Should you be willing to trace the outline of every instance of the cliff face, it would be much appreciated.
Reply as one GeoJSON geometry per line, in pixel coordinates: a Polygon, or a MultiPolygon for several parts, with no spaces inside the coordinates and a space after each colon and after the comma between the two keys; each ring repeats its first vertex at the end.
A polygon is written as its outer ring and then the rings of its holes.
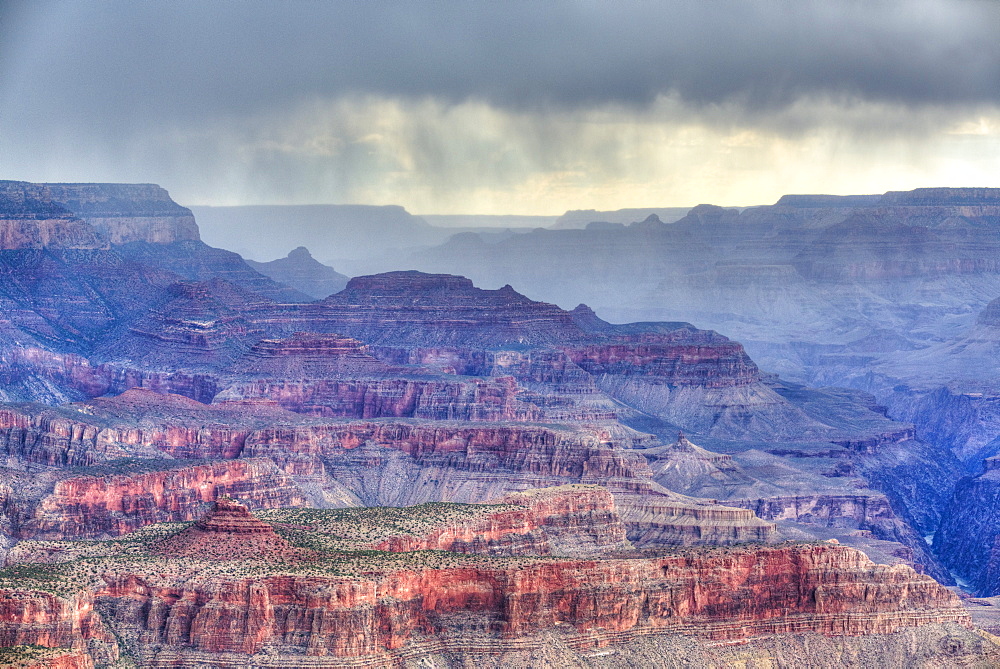
{"type": "MultiPolygon", "coordinates": [[[[0,447],[7,456],[18,463],[29,463],[60,467],[91,466],[116,458],[139,457],[161,458],[165,455],[183,458],[230,458],[238,455],[248,432],[246,428],[224,424],[193,425],[184,420],[176,421],[164,420],[158,424],[135,425],[133,421],[121,421],[109,425],[101,421],[88,419],[87,412],[59,411],[28,405],[0,407],[0,447]]],[[[154,392],[136,389],[125,394],[134,397],[138,392],[162,398],[154,392]]],[[[196,405],[195,401],[179,398],[196,405]]]]}
{"type": "Polygon", "coordinates": [[[56,656],[52,662],[47,659],[34,666],[90,669],[95,666],[94,660],[114,661],[119,657],[118,648],[96,609],[92,593],[84,591],[68,596],[61,596],[32,589],[0,588],[0,648],[28,645],[50,648],[73,649],[69,654],[56,656]]]}
{"type": "Polygon", "coordinates": [[[0,188],[0,249],[39,248],[43,247],[89,249],[137,241],[160,243],[199,239],[198,228],[190,211],[174,202],[163,188],[150,184],[34,184],[26,182],[2,181],[0,188]]]}
{"type": "Polygon", "coordinates": [[[603,553],[631,548],[612,496],[606,489],[595,486],[560,486],[505,496],[497,503],[516,507],[493,512],[471,521],[465,520],[442,524],[424,535],[400,535],[380,541],[374,547],[378,550],[401,552],[420,550],[443,550],[453,552],[492,555],[583,555],[603,553]]]}
{"type": "Polygon", "coordinates": [[[810,631],[828,635],[883,634],[927,623],[970,623],[955,594],[905,566],[875,565],[857,550],[826,544],[687,549],[654,555],[630,552],[611,497],[598,487],[569,486],[516,494],[480,508],[463,505],[425,505],[411,509],[283,510],[265,512],[266,523],[229,498],[218,498],[211,511],[186,529],[155,528],[114,542],[38,542],[36,563],[15,563],[0,573],[0,643],[75,648],[99,662],[112,658],[122,643],[141,665],[238,664],[263,651],[279,666],[340,666],[350,661],[383,667],[428,652],[476,648],[493,654],[515,649],[539,633],[558,631],[561,642],[578,649],[624,642],[644,636],[678,633],[716,640],[738,640],[765,634],[810,631]],[[566,549],[592,557],[526,557],[527,553],[557,553],[566,549]]]}
{"type": "Polygon", "coordinates": [[[435,346],[462,345],[483,348],[506,343],[535,344],[560,343],[578,340],[583,335],[568,313],[554,305],[534,301],[506,286],[498,290],[485,290],[474,287],[472,281],[461,276],[425,274],[418,272],[392,272],[378,275],[352,278],[343,292],[332,295],[320,303],[322,320],[333,325],[337,331],[374,345],[435,346]],[[394,323],[391,331],[384,327],[384,322],[394,323]]]}
{"type": "Polygon", "coordinates": [[[745,353],[742,346],[712,333],[704,332],[691,337],[647,337],[655,341],[642,341],[594,346],[569,351],[569,357],[573,362],[592,375],[621,375],[657,378],[661,383],[673,385],[695,385],[708,388],[748,385],[760,380],[758,369],[745,353]],[[704,343],[697,342],[703,337],[704,343]]]}
{"type": "Polygon", "coordinates": [[[137,241],[156,243],[170,243],[183,240],[199,240],[199,232],[192,213],[172,200],[166,190],[154,184],[114,184],[83,183],[79,184],[42,184],[53,200],[91,225],[104,239],[113,244],[121,244],[137,241]]]}
{"type": "Polygon", "coordinates": [[[635,486],[650,485],[648,466],[643,456],[615,446],[606,433],[598,429],[525,425],[399,422],[387,421],[353,421],[347,424],[298,429],[264,428],[249,434],[244,445],[244,456],[271,458],[288,472],[323,472],[356,492],[367,505],[400,505],[439,500],[470,502],[481,501],[526,488],[567,483],[596,483],[600,481],[635,480],[635,486]]]}
{"type": "Polygon", "coordinates": [[[990,596],[1000,594],[1000,551],[997,547],[1000,540],[1000,456],[985,460],[983,474],[963,479],[956,487],[950,504],[945,508],[940,527],[934,538],[934,550],[944,564],[969,581],[980,596],[990,596]]]}
{"type": "Polygon", "coordinates": [[[441,379],[413,379],[397,378],[344,380],[329,379],[303,380],[280,379],[233,383],[214,398],[217,403],[252,403],[258,401],[277,405],[295,412],[322,417],[357,418],[405,417],[432,420],[499,421],[528,421],[541,419],[542,415],[540,408],[517,398],[517,388],[513,379],[472,379],[464,381],[441,379]]]}
{"type": "Polygon", "coordinates": [[[203,465],[189,465],[163,471],[116,475],[71,477],[57,482],[54,489],[20,523],[18,533],[21,539],[65,539],[115,537],[153,523],[193,520],[202,514],[206,505],[224,496],[233,496],[258,509],[305,506],[307,501],[292,480],[279,472],[270,460],[242,459],[203,465]]]}
{"type": "Polygon", "coordinates": [[[829,634],[885,633],[928,622],[969,622],[956,597],[931,580],[905,567],[878,567],[851,549],[815,546],[741,550],[701,556],[599,561],[566,560],[509,567],[459,567],[389,572],[357,579],[286,575],[246,579],[219,576],[190,579],[179,585],[170,585],[149,574],[107,574],[97,598],[114,602],[115,627],[136,630],[141,653],[151,661],[159,651],[171,655],[229,653],[247,655],[275,645],[293,657],[328,656],[331,664],[348,657],[386,662],[397,652],[412,652],[458,632],[454,626],[492,638],[496,648],[541,631],[564,626],[568,641],[579,648],[672,630],[722,640],[769,633],[813,631],[829,634]]]}
{"type": "Polygon", "coordinates": [[[399,373],[404,370],[394,369],[371,354],[371,348],[358,340],[334,334],[321,334],[298,332],[291,337],[280,339],[264,339],[256,343],[246,356],[240,359],[232,371],[244,377],[265,377],[285,379],[310,379],[332,377],[389,375],[393,372],[399,373]]]}
{"type": "Polygon", "coordinates": [[[70,210],[53,200],[49,191],[42,185],[13,181],[0,181],[0,250],[54,248],[94,249],[103,247],[105,243],[91,226],[77,217],[70,210]]]}
{"type": "Polygon", "coordinates": [[[189,370],[219,371],[248,351],[252,343],[264,335],[262,329],[252,324],[245,315],[246,311],[265,301],[258,295],[238,286],[217,278],[206,282],[180,282],[170,285],[161,299],[129,324],[128,329],[111,338],[98,348],[95,357],[101,360],[124,364],[134,369],[189,370]]]}

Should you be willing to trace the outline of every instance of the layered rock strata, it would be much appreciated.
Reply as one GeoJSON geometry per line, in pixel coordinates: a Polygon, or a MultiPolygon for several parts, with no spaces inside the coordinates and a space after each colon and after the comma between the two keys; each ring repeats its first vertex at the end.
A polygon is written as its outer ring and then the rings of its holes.
{"type": "Polygon", "coordinates": [[[20,588],[10,582],[22,572],[15,568],[1,572],[5,587],[0,588],[0,649],[22,646],[60,649],[64,651],[51,658],[45,656],[35,667],[65,667],[91,669],[95,666],[95,660],[114,661],[119,657],[119,649],[96,609],[92,592],[85,590],[67,594],[56,594],[29,587],[20,588]]]}
{"type": "Polygon", "coordinates": [[[95,249],[104,247],[105,243],[94,229],[52,198],[48,189],[41,185],[12,181],[0,181],[0,250],[55,248],[78,249],[95,249]]]}
{"type": "MultiPolygon", "coordinates": [[[[256,657],[285,666],[392,665],[408,657],[455,649],[495,653],[509,652],[542,631],[557,632],[562,643],[582,649],[676,632],[716,640],[740,640],[764,634],[815,632],[830,635],[884,634],[924,624],[954,622],[969,626],[969,617],[955,595],[905,566],[876,566],[857,551],[828,544],[690,551],[656,557],[585,559],[491,558],[433,553],[365,553],[326,561],[320,548],[318,561],[290,568],[274,561],[207,561],[188,556],[183,571],[153,560],[110,556],[96,561],[99,583],[71,597],[91,597],[112,629],[147,666],[200,662],[232,667],[256,657]]],[[[54,643],[84,646],[89,605],[59,613],[67,628],[54,643]]],[[[16,603],[1,609],[5,635],[14,641],[47,639],[24,630],[26,618],[16,603]]],[[[76,563],[66,562],[37,568],[59,580],[68,578],[76,563]]],[[[36,577],[14,592],[6,580],[0,583],[7,602],[23,601],[36,577]]]]}
{"type": "Polygon", "coordinates": [[[100,476],[77,476],[59,480],[51,493],[43,497],[35,507],[18,518],[17,536],[23,539],[101,538],[118,536],[153,523],[192,520],[200,515],[204,507],[228,495],[236,496],[258,509],[305,506],[309,503],[292,479],[278,471],[272,461],[264,459],[241,459],[201,465],[176,466],[167,470],[100,476]]]}
{"type": "Polygon", "coordinates": [[[70,408],[10,407],[0,412],[0,427],[10,466],[61,465],[96,467],[95,476],[63,477],[37,499],[11,499],[18,536],[91,537],[119,534],[152,522],[190,519],[220,494],[233,494],[260,508],[307,505],[403,505],[434,501],[478,502],[531,488],[571,483],[600,484],[609,486],[625,513],[628,536],[642,545],[681,545],[771,540],[775,527],[750,512],[672,493],[654,483],[645,457],[628,448],[649,438],[614,423],[570,426],[454,421],[362,420],[335,422],[302,416],[273,407],[230,404],[204,405],[190,399],[135,389],[115,398],[99,399],[70,408]],[[226,462],[158,465],[161,458],[224,458],[226,462]]]}
{"type": "Polygon", "coordinates": [[[137,241],[157,243],[168,243],[184,240],[199,240],[199,232],[192,213],[172,200],[166,190],[154,184],[104,184],[90,183],[64,184],[40,184],[53,200],[90,224],[105,239],[114,245],[137,241]]]}
{"type": "Polygon", "coordinates": [[[297,560],[309,557],[310,552],[297,549],[277,534],[272,526],[254,517],[246,506],[226,496],[217,498],[210,512],[200,518],[192,525],[177,534],[155,544],[151,550],[157,554],[170,559],[194,558],[230,561],[235,560],[297,560]]]}
{"type": "Polygon", "coordinates": [[[396,552],[423,550],[444,550],[453,552],[493,555],[587,555],[626,550],[631,548],[612,496],[606,489],[597,486],[565,485],[509,495],[495,502],[501,508],[472,519],[464,518],[442,524],[423,534],[408,534],[389,537],[374,544],[375,549],[396,552]]]}

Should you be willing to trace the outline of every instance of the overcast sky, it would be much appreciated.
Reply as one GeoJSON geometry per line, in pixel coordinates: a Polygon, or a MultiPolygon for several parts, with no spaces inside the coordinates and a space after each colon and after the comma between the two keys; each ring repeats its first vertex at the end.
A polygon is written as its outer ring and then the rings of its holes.
{"type": "Polygon", "coordinates": [[[0,178],[39,181],[159,182],[182,204],[338,203],[401,204],[414,213],[558,214],[568,209],[770,203],[787,192],[868,193],[928,186],[1000,186],[1000,2],[949,0],[901,2],[718,0],[611,2],[308,2],[97,2],[0,0],[0,178]]]}

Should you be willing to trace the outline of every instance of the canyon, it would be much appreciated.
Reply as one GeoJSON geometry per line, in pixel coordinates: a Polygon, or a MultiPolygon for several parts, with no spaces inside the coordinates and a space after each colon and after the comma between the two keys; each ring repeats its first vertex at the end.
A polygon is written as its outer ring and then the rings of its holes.
{"type": "MultiPolygon", "coordinates": [[[[779,639],[794,631],[828,637],[868,635],[903,655],[920,645],[909,628],[984,658],[995,652],[988,638],[973,632],[960,601],[940,585],[959,581],[985,597],[1000,587],[1000,528],[994,527],[995,465],[988,375],[978,386],[936,385],[953,374],[942,364],[920,378],[914,370],[937,350],[952,350],[947,360],[991,360],[994,323],[990,227],[1000,208],[992,190],[941,189],[859,197],[790,196],[771,207],[728,210],[704,204],[670,225],[657,219],[501,236],[476,253],[469,232],[411,256],[415,269],[344,278],[298,247],[282,260],[258,264],[204,243],[191,213],[153,185],[0,183],[0,305],[0,549],[3,571],[0,642],[49,666],[212,664],[216,666],[385,665],[448,653],[495,658],[537,653],[551,636],[570,657],[607,645],[641,655],[646,644],[779,639]],[[959,340],[969,307],[915,306],[899,296],[928,295],[927,282],[977,287],[976,331],[959,340]],[[604,245],[606,255],[587,251],[587,273],[608,280],[565,287],[581,269],[544,255],[557,240],[604,245]],[[523,252],[527,240],[538,263],[526,277],[508,254],[523,252]],[[431,259],[479,263],[467,271],[433,271],[431,259]],[[657,318],[626,324],[604,319],[627,313],[657,318]],[[218,564],[238,555],[237,577],[218,564]]],[[[701,658],[723,653],[701,644],[701,658]]],[[[840,654],[860,652],[844,640],[840,654]]]]}
{"type": "Polygon", "coordinates": [[[555,633],[562,644],[581,651],[653,635],[685,635],[716,641],[795,631],[837,635],[890,634],[919,625],[970,625],[969,616],[955,595],[906,566],[877,566],[856,550],[830,544],[689,549],[653,556],[631,554],[610,495],[595,486],[571,486],[506,498],[480,508],[446,504],[397,509],[354,509],[350,519],[338,510],[286,510],[269,512],[265,521],[254,518],[245,506],[224,497],[195,524],[154,526],[116,542],[43,542],[20,549],[42,561],[14,564],[0,574],[0,643],[11,646],[37,645],[68,648],[82,657],[78,667],[127,655],[143,667],[211,662],[214,666],[387,666],[451,649],[495,655],[536,647],[545,633],[555,633]],[[558,557],[545,557],[550,531],[556,539],[572,534],[575,546],[558,557]],[[466,535],[441,542],[459,515],[466,535]],[[403,522],[402,535],[390,536],[395,522],[403,522]],[[382,550],[361,550],[375,538],[382,550]],[[591,557],[572,557],[574,550],[587,550],[591,557]],[[522,541],[503,541],[516,534],[522,541]]]}

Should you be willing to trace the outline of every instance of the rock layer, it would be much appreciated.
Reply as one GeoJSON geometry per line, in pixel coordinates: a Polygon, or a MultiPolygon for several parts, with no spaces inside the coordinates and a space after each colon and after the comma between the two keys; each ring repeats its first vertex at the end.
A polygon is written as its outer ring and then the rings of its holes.
{"type": "Polygon", "coordinates": [[[624,560],[546,562],[510,567],[458,567],[387,572],[356,580],[285,575],[239,580],[217,576],[190,579],[178,587],[149,574],[109,574],[96,597],[115,602],[114,620],[125,629],[138,630],[136,639],[147,663],[156,664],[158,647],[175,657],[192,651],[222,660],[230,653],[244,657],[269,647],[282,648],[292,658],[325,657],[329,667],[350,658],[388,665],[397,654],[420,652],[422,645],[462,634],[486,635],[496,651],[540,631],[565,627],[567,641],[580,648],[667,632],[681,632],[721,640],[734,640],[762,634],[813,631],[831,635],[889,633],[914,625],[951,621],[968,624],[968,616],[954,595],[906,567],[875,566],[854,549],[812,546],[737,550],[728,553],[624,560]]]}
{"type": "Polygon", "coordinates": [[[55,248],[88,249],[102,248],[105,244],[94,229],[68,209],[53,199],[51,191],[43,185],[12,181],[0,181],[0,250],[55,248]]]}
{"type": "Polygon", "coordinates": [[[116,475],[71,477],[58,481],[52,493],[46,496],[20,520],[17,534],[23,539],[54,539],[114,537],[153,523],[192,520],[200,515],[205,506],[227,495],[235,496],[257,508],[270,508],[304,506],[308,502],[289,476],[281,474],[271,461],[263,459],[242,459],[202,465],[181,466],[167,470],[116,475]]]}
{"type": "Polygon", "coordinates": [[[91,225],[104,239],[113,244],[121,244],[138,241],[157,243],[171,243],[177,241],[199,239],[199,232],[192,213],[172,200],[166,190],[154,184],[97,184],[93,183],[59,184],[42,184],[54,202],[60,204],[91,225]]]}

